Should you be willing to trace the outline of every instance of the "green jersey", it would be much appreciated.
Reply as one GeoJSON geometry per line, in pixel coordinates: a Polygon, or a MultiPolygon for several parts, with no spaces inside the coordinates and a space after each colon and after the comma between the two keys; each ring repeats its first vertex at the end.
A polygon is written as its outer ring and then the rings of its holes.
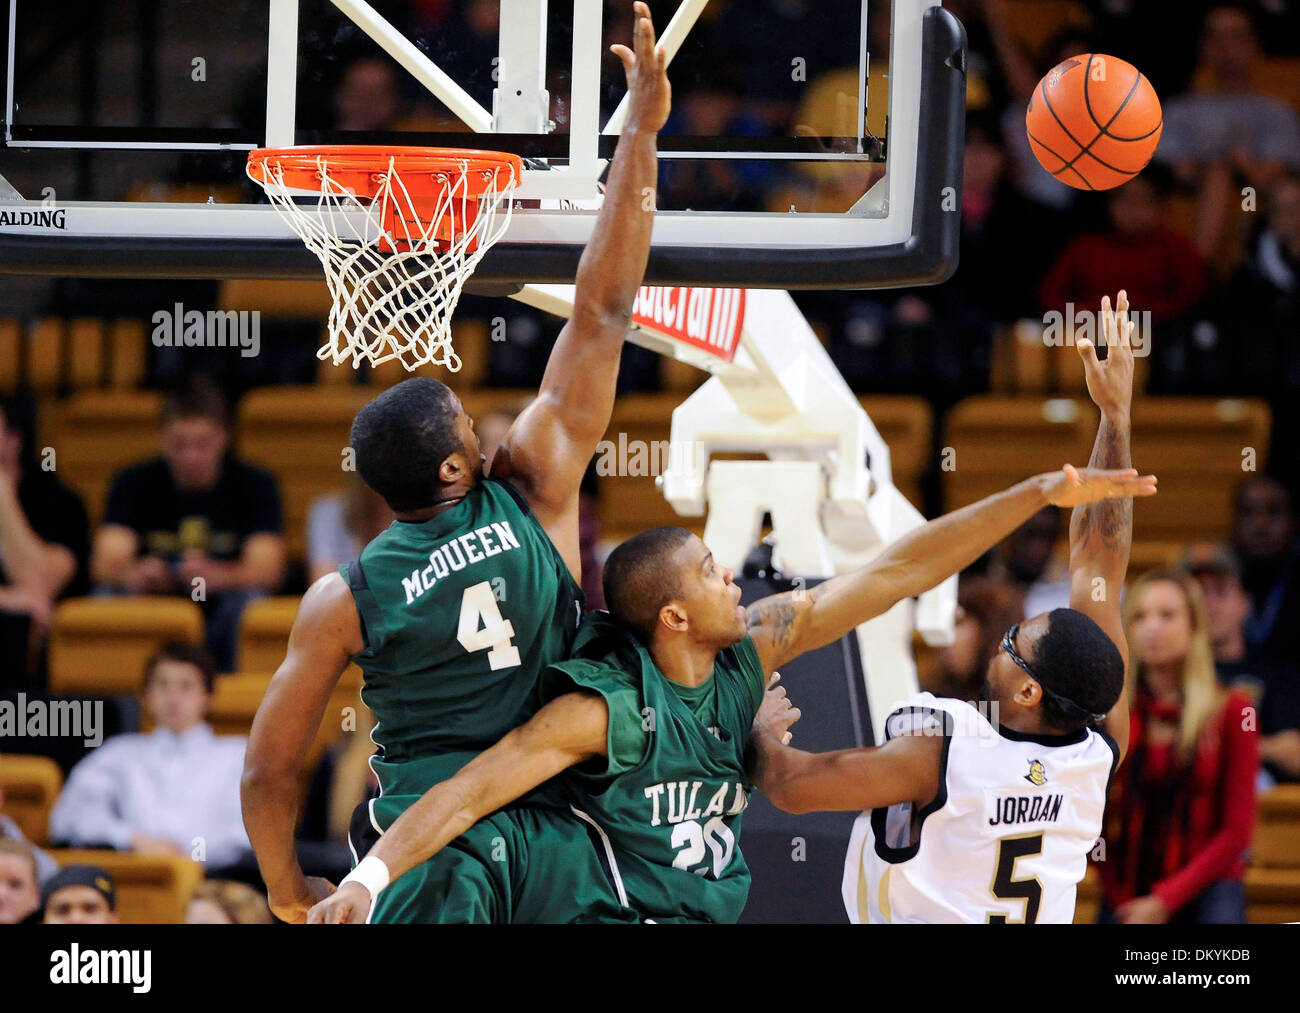
{"type": "Polygon", "coordinates": [[[516,489],[502,481],[485,478],[458,503],[422,524],[396,521],[367,545],[356,560],[340,568],[351,589],[361,621],[365,648],[354,658],[364,672],[362,698],[378,720],[372,736],[379,748],[372,762],[384,793],[419,795],[529,718],[536,708],[538,677],[547,664],[568,657],[582,612],[584,596],[552,542],[516,489]]]}
{"type": "Polygon", "coordinates": [[[754,718],[763,698],[766,678],[751,637],[719,653],[710,679],[699,687],[682,687],[663,676],[647,651],[602,613],[587,617],[574,645],[574,659],[551,666],[543,675],[541,689],[545,701],[578,689],[600,693],[609,707],[608,756],[566,772],[574,815],[591,826],[602,841],[608,840],[609,872],[622,901],[647,920],[737,922],[747,898],[751,877],[739,846],[742,815],[753,787],[745,771],[745,752],[754,718]]]}

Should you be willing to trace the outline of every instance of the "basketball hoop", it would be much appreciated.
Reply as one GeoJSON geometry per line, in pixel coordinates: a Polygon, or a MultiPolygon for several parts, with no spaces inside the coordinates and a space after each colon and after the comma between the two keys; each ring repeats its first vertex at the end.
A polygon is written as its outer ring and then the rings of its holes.
{"type": "Polygon", "coordinates": [[[464,283],[489,248],[502,237],[511,219],[511,194],[522,178],[522,161],[513,154],[469,149],[367,146],[306,146],[252,150],[247,162],[247,176],[264,188],[274,207],[320,260],[333,301],[327,343],[318,352],[318,358],[359,366],[364,359],[374,366],[396,358],[410,371],[427,362],[457,371],[461,362],[451,345],[451,318],[464,283]]]}

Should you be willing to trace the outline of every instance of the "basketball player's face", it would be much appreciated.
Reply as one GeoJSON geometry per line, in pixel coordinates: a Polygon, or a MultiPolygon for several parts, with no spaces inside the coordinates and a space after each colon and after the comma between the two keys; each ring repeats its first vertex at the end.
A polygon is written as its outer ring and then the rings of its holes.
{"type": "MultiPolygon", "coordinates": [[[[1022,700],[1028,686],[1035,681],[1014,661],[1006,650],[1000,646],[989,663],[985,681],[978,698],[981,702],[996,702],[1000,708],[1017,708],[1025,706],[1022,700]]],[[[1046,629],[1047,620],[1045,615],[1040,615],[1020,623],[1014,643],[1017,653],[1032,666],[1034,662],[1034,644],[1046,629]]]]}
{"type": "Polygon", "coordinates": [[[743,639],[746,630],[745,611],[740,604],[741,590],[734,582],[734,570],[717,563],[708,547],[697,537],[692,536],[675,551],[673,562],[681,573],[682,600],[694,639],[698,642],[729,646],[743,639]]]}

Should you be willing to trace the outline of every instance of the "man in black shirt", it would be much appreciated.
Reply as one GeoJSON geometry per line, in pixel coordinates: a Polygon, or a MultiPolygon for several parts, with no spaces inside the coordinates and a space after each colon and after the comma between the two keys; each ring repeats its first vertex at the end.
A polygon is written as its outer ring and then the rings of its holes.
{"type": "Polygon", "coordinates": [[[1241,565],[1241,582],[1251,600],[1251,609],[1246,624],[1247,646],[1253,655],[1293,662],[1300,657],[1300,558],[1296,544],[1296,520],[1292,492],[1277,477],[1259,473],[1246,479],[1238,486],[1234,506],[1233,548],[1241,565]]]}
{"type": "Polygon", "coordinates": [[[1257,726],[1261,764],[1274,780],[1300,781],[1300,673],[1293,659],[1265,656],[1249,647],[1246,630],[1252,602],[1242,585],[1240,567],[1235,557],[1224,547],[1209,542],[1190,546],[1182,564],[1197,579],[1204,597],[1216,669],[1221,684],[1245,690],[1258,704],[1257,726]]]}
{"type": "Polygon", "coordinates": [[[86,513],[79,498],[42,467],[33,451],[30,421],[14,402],[0,402],[0,687],[34,688],[42,682],[44,642],[55,601],[66,595],[86,593],[88,541],[86,513]]]}
{"type": "Polygon", "coordinates": [[[222,671],[233,670],[239,618],[247,601],[276,589],[283,579],[285,560],[280,501],[274,477],[239,461],[230,452],[230,427],[226,400],[212,383],[200,379],[164,401],[161,457],[121,470],[111,485],[103,524],[96,535],[91,564],[95,581],[106,588],[138,594],[186,594],[205,608],[207,645],[222,671]]]}

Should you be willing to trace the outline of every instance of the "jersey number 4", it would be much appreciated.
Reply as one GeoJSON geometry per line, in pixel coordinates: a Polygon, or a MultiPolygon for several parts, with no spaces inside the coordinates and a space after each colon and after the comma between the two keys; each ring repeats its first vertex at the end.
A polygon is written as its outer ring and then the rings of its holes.
{"type": "MultiPolygon", "coordinates": [[[[1041,904],[1043,886],[1039,879],[1015,879],[1015,867],[1018,859],[1040,854],[1043,849],[1043,833],[1025,836],[1004,838],[998,841],[997,862],[990,893],[1000,900],[1024,900],[1024,924],[1034,924],[1041,904]]],[[[1005,924],[1009,921],[1005,914],[990,914],[987,921],[992,924],[1005,924]]]]}
{"type": "Polygon", "coordinates": [[[458,641],[468,652],[489,651],[487,657],[492,671],[521,665],[519,649],[510,642],[515,634],[512,623],[501,616],[490,582],[484,581],[466,588],[463,594],[458,627],[458,641]]]}

